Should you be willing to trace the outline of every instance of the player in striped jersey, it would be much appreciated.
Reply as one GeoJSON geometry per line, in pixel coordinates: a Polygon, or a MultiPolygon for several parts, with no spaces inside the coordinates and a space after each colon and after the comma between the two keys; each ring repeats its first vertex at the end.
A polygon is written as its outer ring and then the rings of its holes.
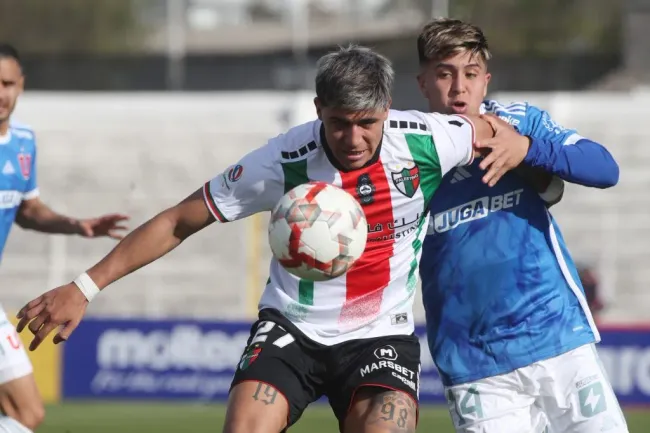
{"type": "Polygon", "coordinates": [[[560,199],[563,189],[562,179],[582,185],[606,188],[618,181],[618,166],[604,147],[579,135],[575,130],[562,128],[544,111],[525,102],[503,105],[496,101],[484,101],[490,76],[486,69],[490,55],[486,41],[480,29],[457,20],[443,19],[426,24],[417,40],[421,66],[419,84],[433,111],[470,114],[492,113],[503,120],[491,120],[497,130],[495,138],[486,142],[503,158],[508,152],[526,163],[494,183],[501,173],[486,168],[491,156],[446,174],[431,203],[431,225],[424,244],[420,268],[430,350],[446,388],[452,418],[458,432],[511,433],[548,431],[585,433],[598,431],[627,432],[626,424],[593,345],[599,338],[578,275],[557,224],[546,208],[560,199]],[[512,133],[506,122],[528,138],[512,133]]]}
{"type": "Polygon", "coordinates": [[[279,433],[295,423],[308,405],[324,395],[328,397],[343,433],[369,433],[395,431],[413,432],[416,425],[420,351],[413,324],[412,306],[417,282],[417,267],[428,218],[427,206],[443,175],[454,167],[469,164],[473,160],[475,139],[493,137],[489,124],[477,116],[471,118],[389,110],[393,73],[389,61],[368,49],[352,46],[326,55],[318,63],[315,104],[318,119],[293,128],[232,165],[178,205],[163,212],[132,233],[105,258],[72,283],[50,291],[26,305],[20,313],[20,330],[32,319],[36,331],[33,348],[58,325],[67,324],[54,340],[65,340],[81,320],[89,299],[109,284],[169,252],[189,236],[216,221],[225,223],[271,209],[288,189],[311,180],[326,181],[344,189],[359,199],[370,227],[365,253],[347,274],[328,282],[314,282],[297,279],[272,259],[270,277],[259,304],[260,314],[233,379],[224,432],[279,433]]]}
{"type": "MultiPolygon", "coordinates": [[[[23,90],[24,81],[18,51],[10,45],[0,44],[0,256],[0,260],[11,229],[14,223],[21,227],[46,233],[75,234],[91,237],[110,235],[119,238],[120,222],[127,217],[117,214],[91,219],[74,219],[57,214],[40,200],[36,179],[36,144],[33,130],[12,120],[11,116],[19,96],[23,90]]],[[[39,425],[44,415],[43,404],[34,379],[32,365],[13,326],[0,305],[0,409],[5,416],[0,417],[0,432],[29,432],[39,425]]]]}

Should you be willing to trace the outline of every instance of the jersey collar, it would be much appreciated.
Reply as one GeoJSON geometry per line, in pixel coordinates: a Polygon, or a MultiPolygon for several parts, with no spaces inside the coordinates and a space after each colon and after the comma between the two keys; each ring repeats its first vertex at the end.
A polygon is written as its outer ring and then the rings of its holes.
{"type": "Polygon", "coordinates": [[[11,129],[8,129],[6,134],[4,135],[0,135],[0,145],[4,145],[8,144],[11,140],[12,136],[11,131],[11,129]]]}

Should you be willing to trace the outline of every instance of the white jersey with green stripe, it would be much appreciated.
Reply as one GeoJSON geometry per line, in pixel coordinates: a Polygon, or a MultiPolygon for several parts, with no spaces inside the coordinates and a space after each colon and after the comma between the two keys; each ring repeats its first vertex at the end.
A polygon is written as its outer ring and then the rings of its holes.
{"type": "Polygon", "coordinates": [[[454,167],[471,163],[473,154],[474,128],[470,120],[462,116],[391,110],[384,126],[383,139],[375,157],[364,168],[345,172],[333,157],[325,141],[321,122],[317,120],[295,127],[271,140],[264,146],[248,154],[203,186],[206,204],[219,222],[233,221],[259,212],[270,211],[283,195],[295,186],[311,181],[323,181],[342,188],[354,196],[362,206],[368,225],[368,241],[364,253],[347,273],[330,281],[316,282],[299,279],[288,272],[273,258],[270,265],[270,277],[260,300],[259,309],[274,308],[281,312],[309,338],[324,345],[331,345],[355,339],[411,334],[414,330],[412,310],[418,276],[417,270],[427,225],[429,203],[444,174],[454,167]]]}

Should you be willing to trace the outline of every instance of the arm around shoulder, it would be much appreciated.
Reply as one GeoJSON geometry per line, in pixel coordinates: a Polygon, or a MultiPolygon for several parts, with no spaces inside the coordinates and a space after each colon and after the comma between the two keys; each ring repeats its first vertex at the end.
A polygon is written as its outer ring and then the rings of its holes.
{"type": "Polygon", "coordinates": [[[618,183],[620,172],[618,164],[608,150],[602,145],[585,138],[581,138],[572,144],[564,144],[545,139],[531,137],[531,145],[524,161],[532,167],[540,167],[569,182],[602,189],[614,186],[618,183]]]}
{"type": "Polygon", "coordinates": [[[526,133],[530,138],[530,146],[524,162],[532,167],[540,168],[569,182],[591,187],[602,188],[608,188],[617,184],[619,179],[619,166],[609,151],[601,144],[584,137],[574,129],[565,128],[553,120],[548,112],[529,105],[527,115],[530,119],[530,130],[526,133]]]}

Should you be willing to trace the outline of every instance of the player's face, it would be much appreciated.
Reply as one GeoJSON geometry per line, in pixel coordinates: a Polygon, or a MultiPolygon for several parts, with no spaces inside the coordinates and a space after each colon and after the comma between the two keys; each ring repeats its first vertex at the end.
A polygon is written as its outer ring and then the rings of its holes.
{"type": "Polygon", "coordinates": [[[16,60],[11,58],[0,58],[0,123],[6,123],[14,109],[18,96],[22,93],[24,80],[20,66],[16,60]]]}
{"type": "Polygon", "coordinates": [[[476,56],[469,52],[463,52],[442,60],[432,60],[422,67],[418,80],[420,90],[428,101],[430,111],[451,114],[461,114],[478,115],[481,104],[485,97],[491,76],[487,71],[487,66],[480,56],[476,56]]]}
{"type": "Polygon", "coordinates": [[[383,133],[383,125],[388,115],[388,108],[374,111],[352,112],[334,108],[320,106],[318,99],[315,102],[319,119],[323,122],[326,139],[332,153],[345,169],[352,170],[363,167],[374,155],[381,141],[383,133]]]}

